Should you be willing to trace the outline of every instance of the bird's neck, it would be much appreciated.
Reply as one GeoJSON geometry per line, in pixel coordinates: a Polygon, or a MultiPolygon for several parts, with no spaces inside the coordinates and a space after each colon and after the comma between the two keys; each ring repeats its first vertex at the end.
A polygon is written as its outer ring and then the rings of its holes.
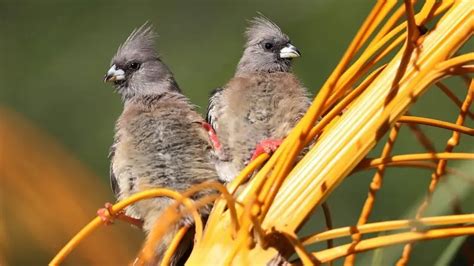
{"type": "Polygon", "coordinates": [[[133,102],[137,99],[144,98],[155,98],[166,93],[181,93],[181,90],[177,83],[173,77],[169,77],[161,80],[157,80],[150,82],[144,82],[144,83],[130,88],[121,94],[124,105],[128,102],[133,102]]]}
{"type": "Polygon", "coordinates": [[[235,72],[235,76],[242,76],[263,73],[286,73],[291,72],[291,62],[274,62],[263,64],[265,63],[256,63],[248,60],[242,59],[239,63],[235,72]]]}
{"type": "Polygon", "coordinates": [[[188,102],[187,98],[181,93],[176,91],[167,91],[162,93],[154,94],[150,94],[136,95],[124,101],[124,107],[126,108],[130,106],[140,106],[145,109],[153,109],[158,106],[163,102],[171,99],[174,101],[181,101],[188,102]]]}

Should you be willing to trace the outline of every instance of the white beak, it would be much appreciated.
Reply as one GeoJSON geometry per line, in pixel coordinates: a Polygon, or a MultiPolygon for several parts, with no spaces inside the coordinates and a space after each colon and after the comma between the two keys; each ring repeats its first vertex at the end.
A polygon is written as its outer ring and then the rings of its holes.
{"type": "Polygon", "coordinates": [[[287,46],[283,47],[280,51],[280,58],[293,58],[300,57],[301,55],[301,54],[297,48],[291,44],[287,44],[287,46]]]}
{"type": "Polygon", "coordinates": [[[104,80],[105,82],[112,81],[110,82],[115,81],[124,80],[125,78],[125,72],[121,69],[119,69],[115,66],[117,65],[113,65],[108,71],[104,78],[104,80]]]}

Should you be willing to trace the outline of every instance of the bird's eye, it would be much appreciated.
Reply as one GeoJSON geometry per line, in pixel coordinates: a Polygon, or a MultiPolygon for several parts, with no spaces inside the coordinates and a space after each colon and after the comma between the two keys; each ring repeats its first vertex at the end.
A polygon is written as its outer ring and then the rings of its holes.
{"type": "Polygon", "coordinates": [[[130,64],[129,67],[130,69],[135,70],[139,69],[140,65],[139,63],[135,62],[134,62],[130,64]]]}
{"type": "Polygon", "coordinates": [[[264,44],[265,49],[269,50],[273,48],[273,44],[268,42],[264,44]]]}

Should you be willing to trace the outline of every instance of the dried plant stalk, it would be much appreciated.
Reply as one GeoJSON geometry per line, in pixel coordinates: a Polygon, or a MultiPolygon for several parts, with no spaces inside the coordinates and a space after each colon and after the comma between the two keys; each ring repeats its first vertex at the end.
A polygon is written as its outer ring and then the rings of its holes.
{"type": "Polygon", "coordinates": [[[383,232],[408,228],[413,227],[419,227],[419,228],[431,226],[450,226],[458,224],[468,224],[474,222],[474,214],[465,214],[461,215],[455,215],[432,217],[427,217],[416,220],[397,220],[373,223],[366,224],[356,227],[358,228],[350,227],[337,228],[309,236],[303,237],[302,241],[304,245],[312,244],[330,239],[332,239],[354,235],[360,233],[370,233],[383,232]]]}
{"type": "MultiPolygon", "coordinates": [[[[421,218],[431,201],[432,197],[439,182],[441,177],[446,173],[447,162],[444,158],[438,161],[437,166],[435,170],[432,174],[432,178],[428,188],[428,192],[427,196],[418,209],[416,214],[416,218],[421,218]]],[[[471,80],[471,83],[469,87],[468,92],[464,101],[461,106],[461,111],[456,121],[456,125],[463,126],[463,124],[474,97],[474,80],[471,80]]],[[[445,149],[445,153],[451,153],[455,146],[459,145],[460,133],[461,132],[453,131],[452,137],[448,140],[445,149]]],[[[407,243],[404,247],[401,258],[398,260],[397,265],[402,266],[407,264],[411,253],[413,248],[412,243],[407,243]]]]}
{"type": "MultiPolygon", "coordinates": [[[[285,165],[278,167],[278,159],[291,161],[292,156],[301,145],[298,141],[307,134],[307,125],[314,123],[314,115],[320,113],[318,106],[323,106],[329,97],[329,92],[323,89],[316,99],[308,114],[294,130],[281,146],[281,155],[277,151],[264,168],[261,176],[257,175],[244,192],[240,194],[238,199],[246,205],[253,206],[254,213],[240,211],[242,221],[251,220],[252,216],[262,217],[261,227],[267,232],[290,233],[298,230],[315,207],[322,203],[330,193],[356,166],[375,145],[378,141],[406,111],[416,98],[423,94],[431,83],[435,82],[453,68],[459,68],[474,58],[470,54],[446,61],[472,34],[472,28],[470,22],[469,3],[460,1],[453,4],[434,29],[428,35],[421,38],[413,38],[414,32],[408,32],[409,40],[402,49],[359,96],[354,100],[340,118],[324,128],[324,132],[310,152],[289,173],[280,187],[277,173],[285,173],[285,165]],[[263,192],[273,191],[277,191],[275,198],[268,198],[268,194],[261,196],[263,192]],[[265,216],[265,205],[271,203],[265,216]],[[276,174],[266,176],[271,171],[276,174]]],[[[188,261],[190,265],[206,262],[219,264],[232,261],[236,263],[245,262],[251,256],[253,263],[264,264],[272,259],[277,253],[277,249],[249,245],[254,241],[250,234],[252,226],[242,227],[240,237],[233,239],[226,234],[227,216],[225,212],[219,215],[219,222],[209,224],[205,234],[188,261]],[[220,254],[218,258],[212,254],[220,254]]]]}
{"type": "Polygon", "coordinates": [[[353,249],[351,244],[345,245],[315,253],[314,254],[318,261],[322,263],[336,259],[353,253],[357,253],[373,249],[401,243],[409,243],[417,241],[438,239],[441,238],[455,237],[465,235],[470,235],[474,234],[474,226],[464,226],[460,227],[455,227],[439,229],[434,229],[424,232],[408,232],[378,237],[360,241],[358,245],[353,249]]]}
{"type": "MultiPolygon", "coordinates": [[[[398,1],[378,1],[336,68],[320,91],[306,114],[272,156],[262,155],[248,165],[226,189],[218,188],[223,195],[218,198],[209,217],[204,232],[199,222],[192,254],[187,261],[187,265],[211,265],[250,264],[263,265],[279,257],[287,257],[296,252],[302,264],[316,264],[368,250],[396,244],[470,234],[474,234],[474,227],[465,225],[473,221],[472,215],[457,215],[441,217],[420,218],[416,221],[427,226],[444,225],[442,228],[400,233],[363,240],[361,234],[407,228],[413,226],[413,221],[388,221],[377,223],[368,223],[375,198],[375,193],[380,187],[384,170],[388,166],[412,166],[436,169],[434,183],[447,171],[456,172],[446,167],[446,160],[464,159],[474,159],[474,153],[452,152],[452,148],[458,143],[459,134],[473,135],[473,129],[463,124],[464,118],[473,114],[468,110],[472,99],[472,84],[466,99],[462,102],[438,80],[450,75],[464,75],[474,72],[474,52],[452,57],[473,33],[472,3],[468,1],[426,1],[419,13],[415,14],[414,3],[407,0],[387,19],[388,15],[398,1]],[[312,213],[348,175],[355,171],[377,166],[378,171],[374,177],[370,193],[359,219],[358,226],[330,230],[302,239],[298,238],[297,233],[312,213]],[[454,123],[406,115],[408,108],[435,82],[461,109],[460,118],[454,123]],[[428,149],[428,153],[416,154],[390,155],[400,127],[407,122],[422,144],[428,149]],[[431,142],[417,126],[419,124],[434,126],[453,131],[453,137],[443,153],[436,153],[431,142]],[[318,241],[329,240],[343,236],[352,236],[355,242],[317,252],[309,252],[305,246],[318,241]],[[365,158],[369,152],[390,129],[392,132],[380,158],[365,158]],[[315,140],[317,135],[317,141],[303,159],[295,165],[295,159],[304,147],[315,140]],[[441,17],[434,28],[424,35],[419,26],[441,17]],[[237,188],[249,178],[256,169],[260,169],[244,187],[237,188]],[[388,62],[369,73],[382,59],[388,62]],[[386,57],[397,48],[401,50],[392,58],[386,57]],[[396,25],[405,13],[406,21],[396,25]],[[380,25],[385,19],[387,24],[380,25]]],[[[166,228],[178,220],[183,213],[165,212],[164,216],[159,219],[137,260],[137,264],[146,264],[153,255],[153,250],[166,228]]],[[[185,203],[190,195],[197,190],[213,187],[204,183],[188,192],[176,194],[176,200],[185,203]]],[[[209,198],[198,202],[185,204],[188,212],[193,212],[203,204],[208,204],[209,198]]],[[[170,257],[180,238],[178,233],[164,261],[170,257]]],[[[128,199],[120,203],[122,207],[132,202],[128,199]]],[[[352,255],[346,262],[351,265],[355,259],[352,255]]],[[[409,256],[407,251],[402,260],[407,261],[409,256]]],[[[473,178],[459,173],[468,180],[473,178]]]]}
{"type": "MultiPolygon", "coordinates": [[[[382,186],[383,180],[386,164],[381,165],[377,166],[377,170],[370,184],[369,188],[369,192],[366,200],[363,207],[359,218],[357,224],[359,227],[367,223],[372,212],[376,197],[376,193],[380,190],[382,186]]],[[[400,128],[400,124],[397,123],[392,129],[389,135],[389,138],[383,149],[381,157],[382,161],[388,158],[393,148],[399,132],[400,128]]],[[[352,236],[354,247],[362,238],[362,234],[357,233],[352,236]]],[[[346,258],[345,263],[346,265],[353,264],[355,259],[355,255],[351,255],[346,258]]]]}

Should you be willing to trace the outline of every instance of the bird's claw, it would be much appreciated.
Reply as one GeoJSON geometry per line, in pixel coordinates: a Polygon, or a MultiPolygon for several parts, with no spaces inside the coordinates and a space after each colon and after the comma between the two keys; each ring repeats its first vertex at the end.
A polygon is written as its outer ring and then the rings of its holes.
{"type": "Polygon", "coordinates": [[[128,223],[133,225],[139,228],[142,228],[143,224],[143,220],[139,219],[126,215],[124,211],[120,211],[116,213],[114,213],[112,209],[113,205],[112,203],[106,202],[104,208],[100,208],[97,212],[97,214],[103,222],[105,225],[109,225],[113,224],[116,219],[121,220],[128,223]]]}
{"type": "Polygon", "coordinates": [[[221,143],[220,143],[216,133],[210,124],[206,122],[203,122],[202,125],[204,129],[208,132],[209,138],[214,148],[217,152],[221,151],[222,147],[221,143]]]}
{"type": "Polygon", "coordinates": [[[114,223],[115,217],[117,215],[113,215],[112,208],[113,205],[109,202],[107,202],[106,204],[105,202],[104,208],[101,208],[97,210],[97,214],[98,216],[102,221],[105,225],[110,225],[114,223]]]}
{"type": "Polygon", "coordinates": [[[254,152],[250,160],[251,161],[255,160],[258,156],[264,153],[270,154],[272,153],[281,145],[282,141],[281,139],[266,139],[268,140],[264,140],[257,144],[254,152]]]}

